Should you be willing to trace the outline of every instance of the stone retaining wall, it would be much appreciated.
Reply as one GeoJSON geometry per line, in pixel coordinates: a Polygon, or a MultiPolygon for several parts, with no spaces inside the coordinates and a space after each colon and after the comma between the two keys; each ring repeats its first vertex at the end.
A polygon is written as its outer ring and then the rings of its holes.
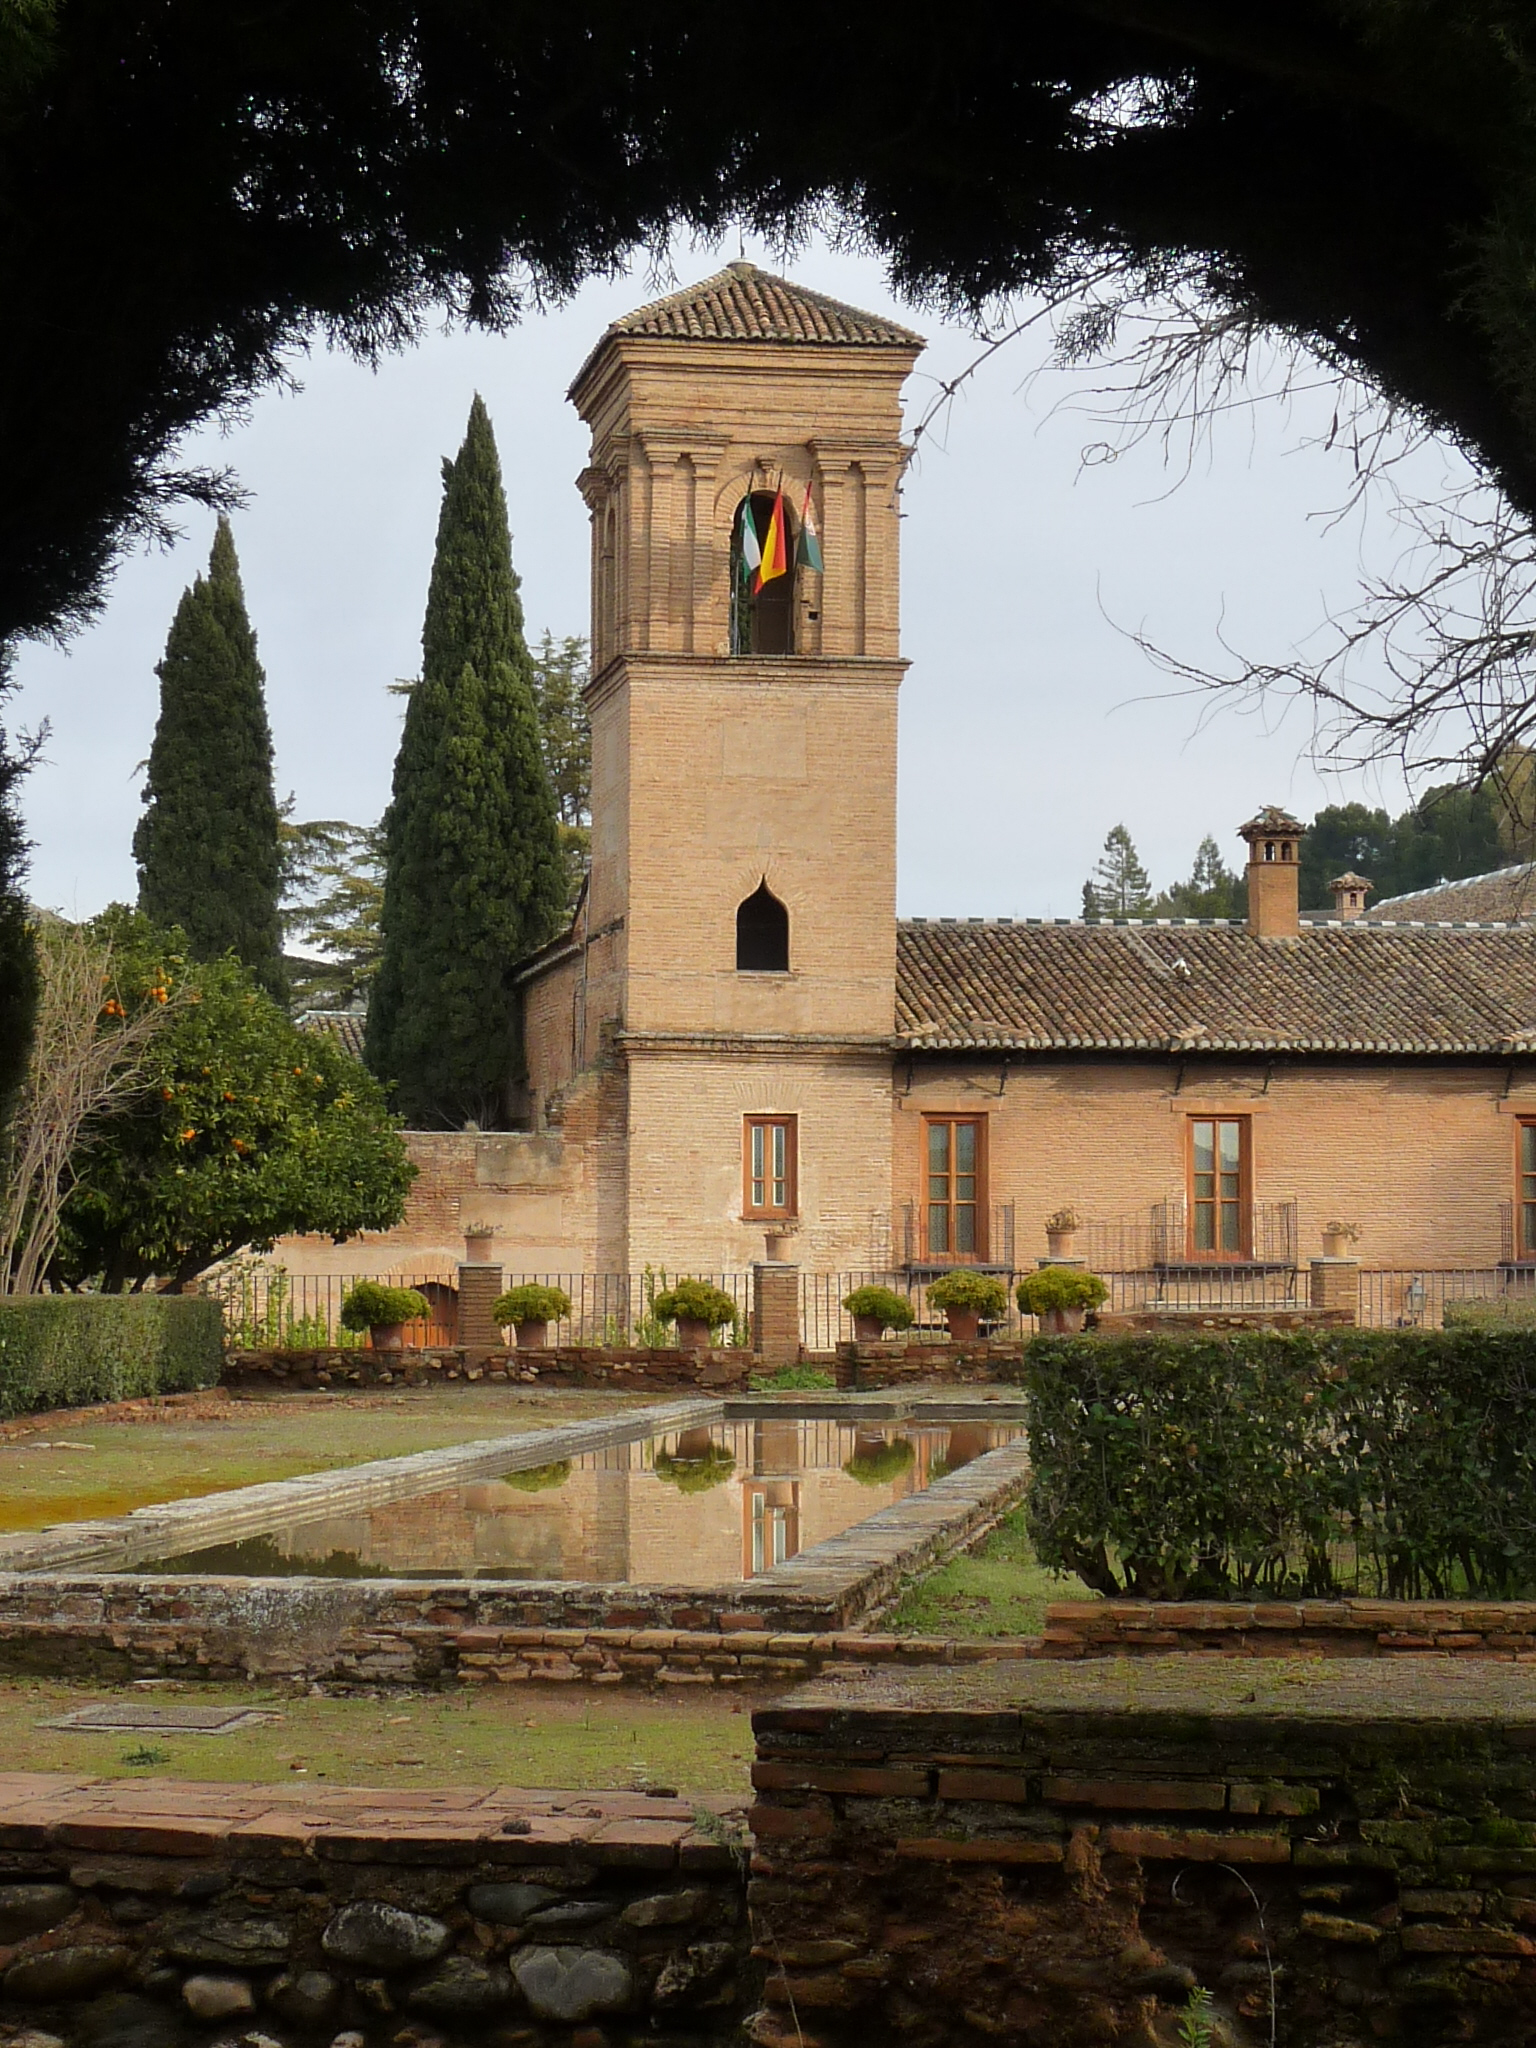
{"type": "Polygon", "coordinates": [[[1304,2048],[1379,2040],[1529,2044],[1536,2005],[1536,1700],[1524,1675],[1499,1666],[1397,1665],[1389,1677],[1354,1666],[1241,1668],[1168,1657],[1129,1667],[1112,1685],[1101,1670],[1030,1662],[969,1673],[888,1674],[809,1687],[758,1714],[751,1902],[757,1955],[769,1966],[765,2005],[749,2029],[759,2048],[865,2048],[869,2041],[1170,2044],[1182,2040],[1304,2048]],[[1185,2032],[1193,1992],[1210,1996],[1208,2032],[1185,2032]]]}
{"type": "Polygon", "coordinates": [[[1095,1601],[1051,1604],[1038,1654],[1058,1658],[1158,1655],[1174,1652],[1242,1658],[1277,1657],[1389,1657],[1437,1655],[1522,1662],[1536,1661],[1536,1602],[1468,1602],[1355,1600],[1272,1602],[1182,1602],[1095,1601]]]}
{"type": "Polygon", "coordinates": [[[750,1956],[742,1903],[740,1802],[715,1796],[448,1791],[408,1793],[102,1782],[16,1774],[0,1778],[0,2029],[38,2047],[90,2041],[92,2048],[195,2048],[260,2040],[275,2048],[342,2041],[349,2047],[599,2048],[612,2031],[701,2048],[733,2040],[761,1972],[750,1956]]]}

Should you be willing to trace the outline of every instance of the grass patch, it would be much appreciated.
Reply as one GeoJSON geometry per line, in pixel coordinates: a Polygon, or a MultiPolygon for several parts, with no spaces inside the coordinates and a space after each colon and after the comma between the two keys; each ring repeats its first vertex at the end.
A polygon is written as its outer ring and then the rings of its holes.
{"type": "Polygon", "coordinates": [[[654,1784],[701,1792],[749,1790],[752,1700],[735,1687],[717,1697],[592,1694],[570,1696],[523,1686],[375,1697],[290,1697],[268,1688],[190,1683],[142,1687],[84,1686],[40,1679],[0,1685],[0,1746],[29,1770],[141,1779],[145,1773],[187,1781],[332,1784],[395,1788],[458,1785],[629,1789],[654,1784]],[[168,1732],[137,1737],[126,1747],[122,1732],[38,1728],[35,1724],[114,1697],[155,1704],[237,1705],[269,1711],[277,1718],[222,1737],[168,1732]]]}
{"type": "Polygon", "coordinates": [[[644,1404],[646,1396],[616,1396],[599,1390],[585,1396],[502,1389],[439,1387],[360,1395],[199,1396],[191,1409],[173,1404],[132,1419],[38,1418],[38,1433],[0,1444],[0,1531],[24,1531],[58,1523],[119,1516],[136,1508],[467,1441],[534,1430],[644,1404]]]}
{"type": "Polygon", "coordinates": [[[976,1547],[904,1589],[892,1611],[877,1624],[883,1632],[974,1639],[1035,1635],[1043,1628],[1046,1606],[1052,1602],[1096,1597],[1076,1576],[1049,1571],[1037,1562],[1025,1527],[1025,1509],[1015,1507],[976,1547]]]}

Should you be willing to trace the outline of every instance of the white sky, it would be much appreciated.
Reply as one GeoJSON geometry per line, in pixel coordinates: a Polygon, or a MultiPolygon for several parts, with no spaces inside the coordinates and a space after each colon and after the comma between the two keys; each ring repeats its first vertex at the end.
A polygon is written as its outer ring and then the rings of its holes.
{"type": "MultiPolygon", "coordinates": [[[[1073,915],[1107,829],[1125,822],[1157,887],[1187,874],[1200,836],[1213,830],[1233,866],[1243,854],[1233,828],[1266,801],[1311,811],[1357,795],[1398,810],[1407,799],[1400,783],[1319,777],[1308,761],[1309,723],[1224,714],[1197,730],[1201,707],[1170,689],[1125,634],[1138,627],[1183,657],[1216,663],[1222,635],[1246,653],[1281,659],[1314,632],[1327,604],[1347,606],[1359,572],[1359,527],[1325,521],[1349,487],[1346,457],[1299,445],[1326,424],[1331,399],[1263,406],[1222,429],[1187,477],[1150,444],[1110,462],[1082,460],[1105,429],[1070,406],[1093,376],[1045,369],[1048,341],[1042,329],[1000,353],[956,400],[944,431],[927,437],[904,491],[903,641],[912,665],[902,698],[899,895],[903,915],[1073,915]]],[[[571,303],[502,337],[441,332],[374,372],[322,351],[294,365],[303,390],[266,395],[238,429],[195,436],[181,458],[232,464],[252,496],[234,531],[268,685],[280,797],[295,792],[298,816],[373,820],[386,802],[402,704],[386,686],[415,672],[444,456],[457,450],[473,390],[486,396],[500,445],[529,636],[587,632],[587,516],[573,482],[585,459],[585,432],[563,393],[606,322],[664,290],[638,260],[629,278],[590,285],[571,303]]],[[[76,916],[136,893],[130,844],[157,708],[156,664],[180,591],[206,562],[213,521],[196,513],[172,553],[140,553],[119,570],[103,617],[62,652],[40,645],[22,650],[13,723],[53,729],[26,791],[34,899],[76,916]]],[[[978,350],[974,337],[894,300],[877,262],[816,246],[787,267],[797,279],[917,327],[931,342],[907,388],[911,420],[978,350]]],[[[677,282],[693,282],[738,253],[731,247],[678,246],[677,282]]]]}

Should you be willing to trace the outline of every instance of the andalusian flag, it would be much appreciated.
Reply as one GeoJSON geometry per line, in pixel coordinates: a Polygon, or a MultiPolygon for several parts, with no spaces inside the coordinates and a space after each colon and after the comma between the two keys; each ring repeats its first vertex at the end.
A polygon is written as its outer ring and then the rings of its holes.
{"type": "Polygon", "coordinates": [[[756,575],[762,559],[762,551],[754,522],[750,494],[741,506],[741,574],[755,593],[757,586],[756,575]]]}
{"type": "Polygon", "coordinates": [[[789,566],[782,485],[777,490],[767,533],[762,546],[761,562],[753,586],[754,594],[770,581],[787,573],[789,566]]]}
{"type": "Polygon", "coordinates": [[[824,573],[824,564],[811,505],[811,485],[808,481],[805,491],[800,518],[801,527],[798,551],[800,564],[817,573],[824,573]]]}

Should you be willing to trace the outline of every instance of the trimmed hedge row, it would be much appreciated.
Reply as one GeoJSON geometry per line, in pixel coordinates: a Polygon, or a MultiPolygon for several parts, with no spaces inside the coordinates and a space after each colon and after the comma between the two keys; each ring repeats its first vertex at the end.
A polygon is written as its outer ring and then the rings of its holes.
{"type": "Polygon", "coordinates": [[[213,1386],[219,1381],[223,1352],[223,1317],[218,1301],[195,1296],[61,1294],[0,1298],[0,1419],[37,1411],[213,1386]]]}
{"type": "Polygon", "coordinates": [[[1536,1598],[1536,1332],[1506,1327],[1428,1331],[1247,1332],[1211,1339],[1149,1335],[1035,1339],[1006,1375],[1026,1385],[1033,1473],[1027,1519],[1041,1563],[1074,1572],[1104,1594],[1155,1599],[1356,1593],[1397,1598],[1536,1598]]]}

